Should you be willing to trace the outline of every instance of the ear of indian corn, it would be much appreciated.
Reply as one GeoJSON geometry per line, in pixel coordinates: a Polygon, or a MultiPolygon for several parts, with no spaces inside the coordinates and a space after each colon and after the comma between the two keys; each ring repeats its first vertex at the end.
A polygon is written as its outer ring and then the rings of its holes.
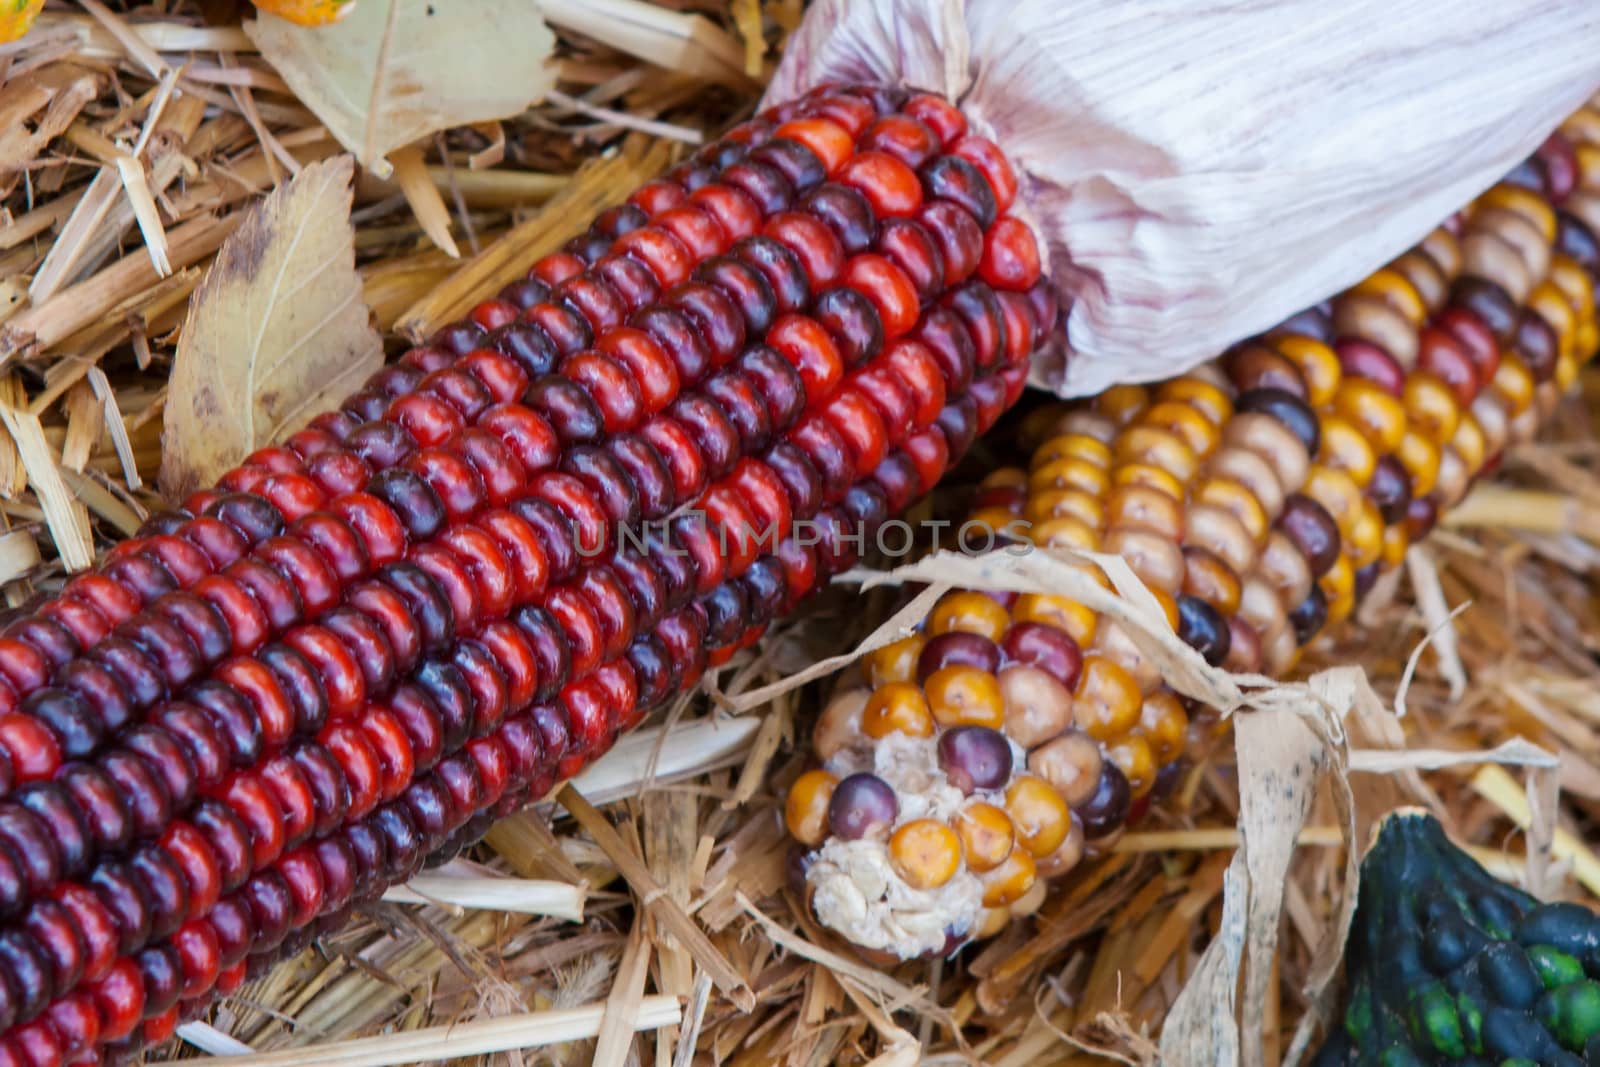
{"type": "Polygon", "coordinates": [[[1600,953],[1600,916],[1572,902],[1545,903],[1494,878],[1449,839],[1432,815],[1399,811],[1387,817],[1363,862],[1359,903],[1348,941],[1346,1006],[1328,1041],[1312,1060],[1313,1067],[1341,1067],[1365,1064],[1534,1064],[1569,1067],[1600,1062],[1600,953]]]}
{"type": "Polygon", "coordinates": [[[590,230],[283,443],[255,454],[0,631],[0,1064],[69,1064],[124,1058],[419,868],[452,855],[501,815],[582,769],[652,708],[689,688],[856,555],[870,530],[920,496],[1021,393],[1029,356],[1058,322],[1031,231],[1009,214],[1017,183],[1004,157],[936,96],[827,87],[745,124],[595,220],[590,230]]]}
{"type": "MultiPolygon", "coordinates": [[[[1037,543],[1120,554],[1156,596],[1176,633],[1215,666],[1283,676],[1318,633],[1347,619],[1362,596],[1512,442],[1527,441],[1596,350],[1595,288],[1600,272],[1600,113],[1582,111],[1527,162],[1415,248],[1347,291],[1186,375],[1158,384],[1117,386],[1084,405],[1050,408],[1029,417],[1038,446],[1027,469],[994,471],[979,488],[972,521],[1037,543]]],[[[1217,736],[1217,717],[1166,688],[1156,668],[1120,628],[1065,597],[973,591],[946,594],[917,633],[865,657],[858,684],[844,688],[823,711],[811,740],[817,764],[788,789],[784,819],[799,848],[794,869],[817,918],[860,946],[892,959],[939,952],[994,933],[1040,906],[1047,882],[1112,844],[1217,736]]]]}

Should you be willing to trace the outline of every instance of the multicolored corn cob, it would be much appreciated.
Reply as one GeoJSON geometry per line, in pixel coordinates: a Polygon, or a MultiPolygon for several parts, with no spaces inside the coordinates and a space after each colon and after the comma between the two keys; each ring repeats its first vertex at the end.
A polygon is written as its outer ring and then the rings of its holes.
{"type": "MultiPolygon", "coordinates": [[[[1351,289],[1189,374],[1153,386],[1118,386],[1086,404],[1031,416],[1037,448],[1028,469],[997,470],[981,483],[972,520],[997,531],[1023,532],[1037,544],[1118,553],[1161,601],[1173,630],[1215,666],[1282,676],[1319,632],[1348,618],[1359,600],[1511,442],[1528,439],[1596,349],[1595,288],[1600,267],[1600,111],[1581,111],[1526,164],[1413,250],[1351,289]]],[[[1217,735],[1217,716],[1178,697],[1123,630],[1066,597],[959,591],[940,599],[919,632],[864,657],[859,685],[845,688],[822,712],[812,739],[819,766],[802,774],[787,792],[785,823],[800,846],[805,891],[817,918],[862,947],[904,959],[991,935],[1043,902],[1046,882],[1111,844],[1217,735]]]]}
{"type": "Polygon", "coordinates": [[[1504,1067],[1585,1067],[1600,1058],[1600,916],[1577,903],[1546,903],[1497,880],[1447,838],[1440,824],[1426,813],[1403,811],[1388,815],[1363,863],[1358,907],[1347,945],[1347,988],[1344,1014],[1312,1061],[1313,1067],[1445,1067],[1449,1065],[1495,1064],[1504,1067]]]}
{"type": "Polygon", "coordinates": [[[598,218],[590,230],[283,443],[246,460],[0,632],[0,1067],[113,1061],[171,1033],[176,1023],[426,864],[447,857],[506,813],[602,755],[622,731],[746,645],[822,580],[853,561],[861,536],[921,495],[1022,392],[1028,359],[1058,322],[1031,231],[1009,213],[1017,181],[995,146],[968,133],[960,112],[934,96],[829,88],[745,124],[598,218]]]}

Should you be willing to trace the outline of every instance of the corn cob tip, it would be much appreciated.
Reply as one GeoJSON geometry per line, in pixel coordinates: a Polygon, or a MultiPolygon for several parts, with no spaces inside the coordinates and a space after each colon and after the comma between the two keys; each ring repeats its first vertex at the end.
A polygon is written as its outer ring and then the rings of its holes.
{"type": "MultiPolygon", "coordinates": [[[[1511,443],[1529,440],[1595,352],[1599,255],[1589,190],[1600,189],[1600,118],[1572,122],[1531,159],[1412,250],[1337,297],[1231,349],[1215,362],[1164,383],[1115,386],[1088,403],[1041,408],[1024,421],[1033,450],[1028,468],[991,471],[973,497],[970,521],[1036,542],[1120,555],[1151,592],[1176,634],[1215,667],[1283,677],[1306,646],[1341,621],[1511,443]]],[[[789,789],[784,820],[801,850],[794,867],[818,920],[886,961],[938,952],[993,934],[1040,907],[1048,882],[1113,844],[1179,781],[1226,729],[1221,717],[1167,689],[1157,668],[1120,627],[1062,596],[962,590],[941,597],[917,633],[867,655],[859,666],[867,685],[846,689],[821,711],[811,742],[820,764],[789,789]]]]}
{"type": "Polygon", "coordinates": [[[956,817],[967,798],[942,769],[934,740],[894,732],[869,749],[845,749],[831,759],[816,786],[828,792],[826,823],[828,835],[816,852],[805,859],[805,887],[813,909],[821,920],[860,947],[918,955],[946,950],[952,938],[963,941],[975,928],[982,910],[982,890],[976,877],[959,864],[959,844],[953,837],[934,834],[896,849],[890,839],[894,826],[917,828],[924,821],[942,827],[956,817]]]}

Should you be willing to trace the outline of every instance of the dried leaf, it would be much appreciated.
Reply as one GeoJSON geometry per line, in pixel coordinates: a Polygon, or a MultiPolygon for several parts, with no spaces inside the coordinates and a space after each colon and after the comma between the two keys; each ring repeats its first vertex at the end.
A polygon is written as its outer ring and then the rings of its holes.
{"type": "Polygon", "coordinates": [[[441,129],[519,114],[555,84],[555,66],[546,62],[556,42],[536,3],[526,0],[365,0],[346,18],[331,27],[304,28],[267,13],[245,26],[246,32],[298,96],[362,165],[385,177],[390,173],[384,157],[391,151],[441,129]]]}
{"type": "Polygon", "coordinates": [[[350,224],[352,161],[344,156],[309,166],[266,199],[225,243],[196,293],[178,345],[166,408],[160,486],[170,500],[211,481],[249,453],[294,430],[381,365],[383,348],[362,299],[361,281],[354,267],[353,229],[350,224]]]}

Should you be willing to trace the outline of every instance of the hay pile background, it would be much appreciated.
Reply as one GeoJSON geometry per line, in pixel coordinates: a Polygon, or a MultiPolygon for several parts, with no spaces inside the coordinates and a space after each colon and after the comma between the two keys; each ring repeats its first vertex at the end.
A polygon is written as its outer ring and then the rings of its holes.
{"type": "MultiPolygon", "coordinates": [[[[458,315],[691,146],[749,111],[800,1],[545,0],[541,16],[527,0],[364,0],[331,43],[222,2],[50,3],[31,35],[0,48],[0,576],[9,606],[52,587],[160,506],[160,493],[217,473],[411,339],[458,315]],[[268,270],[242,268],[236,253],[205,280],[219,248],[244,225],[265,245],[268,270]],[[184,347],[221,355],[171,374],[184,347]],[[227,388],[225,404],[199,403],[210,385],[227,388]]],[[[808,920],[787,888],[777,799],[804,759],[796,751],[831,677],[755,702],[738,698],[853,646],[889,614],[899,594],[885,588],[866,599],[842,590],[719,674],[717,686],[659,717],[552,802],[501,823],[467,860],[431,874],[225,1003],[149,1059],[298,1048],[297,1064],[328,1062],[330,1043],[378,1035],[339,1063],[396,1063],[428,1056],[511,1062],[705,1064],[986,1062],[1010,1066],[1142,1060],[1218,925],[1241,805],[1232,751],[1192,773],[1174,799],[1056,893],[1037,918],[946,963],[887,971],[861,964],[808,920]],[[447,1038],[410,1033],[455,1023],[447,1038]]],[[[1257,848],[1297,839],[1279,923],[1253,899],[1260,999],[1244,998],[1245,1062],[1281,1063],[1328,957],[1316,952],[1348,897],[1342,776],[1355,784],[1357,836],[1395,803],[1426,803],[1496,871],[1573,900],[1600,892],[1600,861],[1582,843],[1600,806],[1600,625],[1591,573],[1600,559],[1600,461],[1589,412],[1600,400],[1589,378],[1590,403],[1571,402],[1539,445],[1516,453],[1340,636],[1319,645],[1300,670],[1359,663],[1387,706],[1423,638],[1404,697],[1406,716],[1359,706],[1307,817],[1258,831],[1257,848]],[[1480,754],[1516,736],[1560,757],[1559,771],[1485,765],[1480,754]]],[[[956,476],[926,508],[957,515],[973,479],[956,476]]],[[[1004,431],[968,467],[981,472],[1008,448],[1004,431]]]]}

